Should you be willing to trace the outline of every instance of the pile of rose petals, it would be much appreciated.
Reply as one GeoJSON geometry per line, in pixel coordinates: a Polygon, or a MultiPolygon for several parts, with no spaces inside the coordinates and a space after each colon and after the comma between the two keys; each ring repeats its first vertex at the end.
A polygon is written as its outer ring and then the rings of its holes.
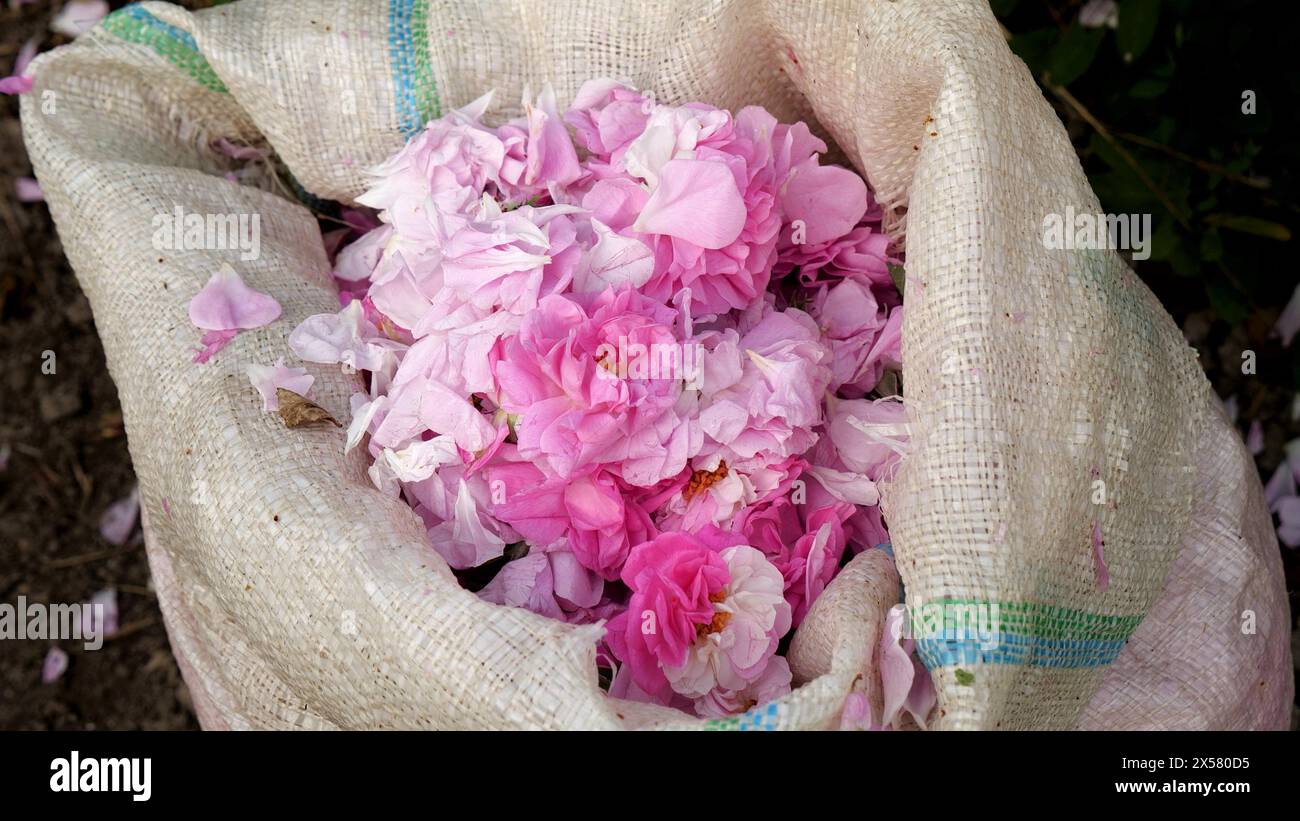
{"type": "MultiPolygon", "coordinates": [[[[888,547],[876,482],[889,476],[908,443],[902,398],[877,393],[883,376],[900,370],[901,299],[890,275],[889,243],[869,189],[853,171],[820,162],[828,147],[802,123],[782,124],[760,106],[732,113],[699,103],[668,107],[614,81],[592,80],[562,116],[549,89],[524,102],[524,116],[494,128],[482,123],[491,94],[434,121],[373,173],[373,185],[358,201],[378,211],[380,223],[337,253],[342,310],[305,319],[288,337],[293,352],[310,363],[337,363],[364,372],[368,391],[354,395],[346,448],[367,442],[374,486],[405,499],[424,520],[434,550],[484,599],[573,623],[606,623],[599,657],[611,694],[713,716],[736,713],[790,692],[792,672],[783,655],[788,639],[842,566],[858,551],[888,547]]],[[[854,719],[861,726],[891,726],[907,713],[922,724],[933,696],[911,648],[897,629],[883,639],[885,716],[854,719]]],[[[212,282],[194,323],[214,335],[204,351],[279,313],[226,277],[212,282]]],[[[278,387],[310,385],[306,372],[278,364],[249,373],[268,406],[278,387]]]]}

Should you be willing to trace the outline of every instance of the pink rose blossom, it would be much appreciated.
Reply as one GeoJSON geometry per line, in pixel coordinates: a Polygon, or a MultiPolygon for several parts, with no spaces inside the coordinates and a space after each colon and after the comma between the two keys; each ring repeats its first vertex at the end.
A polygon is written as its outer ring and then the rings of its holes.
{"type": "Polygon", "coordinates": [[[376,184],[357,199],[358,203],[381,210],[406,213],[414,211],[429,217],[424,208],[431,195],[469,189],[476,200],[489,184],[497,182],[505,154],[505,148],[498,136],[478,122],[492,102],[490,92],[466,106],[430,123],[428,127],[409,141],[401,151],[371,171],[376,184]]]}
{"type": "Polygon", "coordinates": [[[507,564],[480,593],[481,598],[494,603],[524,608],[543,615],[571,623],[589,623],[614,616],[621,608],[604,596],[604,582],[599,575],[583,567],[563,540],[538,548],[530,548],[528,555],[507,564]]]}
{"type": "Polygon", "coordinates": [[[628,145],[644,131],[651,107],[649,101],[635,90],[609,79],[597,79],[585,82],[579,90],[569,110],[565,115],[565,121],[575,129],[576,142],[605,164],[621,164],[621,158],[628,145]]]}
{"type": "Polygon", "coordinates": [[[902,401],[887,398],[879,400],[840,400],[833,403],[827,433],[843,464],[848,470],[865,475],[874,480],[891,475],[893,467],[906,449],[909,437],[907,416],[902,401]]]}
{"type": "MultiPolygon", "coordinates": [[[[705,631],[712,629],[715,616],[715,602],[731,579],[726,560],[717,552],[693,537],[682,533],[666,533],[633,549],[623,570],[622,578],[632,592],[627,610],[610,621],[606,637],[615,656],[630,669],[633,680],[647,694],[666,701],[672,690],[664,668],[679,669],[687,664],[689,653],[705,631]]],[[[710,690],[710,685],[694,697],[702,696],[710,690]]]]}
{"type": "Polygon", "coordinates": [[[684,530],[693,534],[710,525],[725,529],[730,528],[734,516],[751,505],[760,504],[769,499],[789,491],[793,483],[807,466],[803,459],[797,456],[769,464],[724,465],[720,457],[716,454],[692,460],[693,476],[678,483],[678,488],[663,500],[658,521],[662,530],[684,530]],[[692,491],[689,478],[694,478],[698,486],[692,491]]]}
{"type": "Polygon", "coordinates": [[[580,565],[611,581],[619,577],[631,547],[653,538],[657,533],[649,515],[636,501],[631,488],[619,476],[603,469],[592,469],[566,479],[558,477],[514,496],[496,508],[495,514],[503,521],[509,523],[531,544],[545,544],[566,536],[571,552],[580,565]]]}
{"type": "MultiPolygon", "coordinates": [[[[572,280],[572,272],[581,257],[581,248],[576,245],[576,227],[571,216],[581,210],[571,206],[521,207],[505,213],[491,201],[487,201],[472,219],[447,221],[454,228],[442,239],[442,286],[481,312],[497,308],[522,316],[536,308],[540,297],[564,290],[572,280]]],[[[426,322],[414,325],[417,337],[423,334],[426,322]]]]}
{"type": "Polygon", "coordinates": [[[563,121],[557,112],[554,92],[548,83],[536,100],[530,101],[526,91],[524,102],[525,116],[498,128],[496,132],[506,151],[500,170],[499,185],[507,201],[519,203],[546,193],[550,185],[565,186],[577,180],[582,174],[577,155],[563,121]]]}
{"type": "Polygon", "coordinates": [[[777,496],[769,501],[745,508],[734,520],[733,527],[749,544],[761,551],[780,572],[784,581],[784,595],[792,610],[792,624],[797,627],[836,572],[848,541],[847,523],[858,509],[853,505],[837,499],[811,479],[799,485],[797,494],[777,496]]]}
{"type": "MultiPolygon", "coordinates": [[[[411,444],[399,451],[385,450],[382,458],[374,462],[382,481],[386,476],[390,486],[400,486],[424,521],[433,546],[452,568],[460,569],[478,566],[501,555],[506,545],[522,540],[517,532],[492,514],[497,504],[492,484],[484,472],[472,473],[462,460],[451,436],[444,436],[411,444]]],[[[503,464],[509,461],[511,453],[498,455],[503,464]]]]}
{"type": "MultiPolygon", "coordinates": [[[[341,294],[339,311],[306,318],[289,336],[290,346],[302,360],[354,367],[364,381],[353,394],[344,450],[366,445],[372,484],[408,503],[424,523],[433,550],[452,568],[487,576],[480,598],[578,625],[604,620],[609,694],[711,716],[735,715],[790,692],[793,674],[777,648],[831,582],[848,551],[887,544],[876,481],[889,479],[907,442],[901,403],[866,401],[886,370],[900,368],[902,313],[879,206],[859,175],[821,162],[828,148],[803,122],[785,126],[758,106],[731,113],[699,102],[670,107],[610,79],[584,83],[563,118],[550,87],[534,98],[525,91],[522,115],[496,128],[483,125],[490,95],[435,120],[372,173],[372,185],[357,201],[379,211],[378,224],[358,210],[325,244],[341,294]]],[[[208,297],[204,358],[212,355],[265,306],[234,282],[221,282],[208,297]]],[[[886,727],[907,710],[924,722],[927,698],[908,646],[887,646],[886,727]]],[[[311,375],[278,362],[248,370],[269,408],[276,386],[309,389],[311,375]]],[[[845,708],[847,724],[870,721],[845,708]]]]}
{"type": "Polygon", "coordinates": [[[839,385],[839,389],[847,395],[864,394],[874,389],[886,370],[900,371],[902,360],[901,349],[904,306],[900,305],[891,311],[884,325],[872,338],[869,346],[861,346],[850,340],[838,354],[843,353],[851,359],[847,365],[842,357],[836,360],[840,376],[847,376],[847,380],[839,385]]]}
{"type": "Polygon", "coordinates": [[[673,691],[689,698],[703,698],[715,690],[742,691],[761,678],[776,650],[780,639],[791,628],[791,610],[783,595],[783,582],[780,572],[768,562],[762,553],[750,546],[740,545],[724,549],[721,553],[729,579],[713,597],[714,605],[710,621],[696,630],[696,639],[687,649],[683,664],[665,664],[664,672],[673,691]]]}
{"type": "Polygon", "coordinates": [[[553,474],[566,478],[587,465],[615,462],[622,463],[621,478],[634,485],[649,486],[680,472],[701,441],[692,421],[681,378],[651,373],[644,358],[633,361],[627,374],[620,374],[619,351],[635,345],[648,352],[661,345],[670,350],[681,350],[676,313],[632,291],[607,291],[598,295],[546,296],[525,319],[518,335],[505,340],[495,360],[495,374],[501,389],[500,407],[519,417],[515,427],[522,456],[544,460],[553,474]]]}
{"type": "Polygon", "coordinates": [[[718,718],[746,712],[756,706],[763,705],[782,697],[791,691],[792,675],[789,665],[784,657],[774,655],[769,660],[762,673],[747,686],[739,690],[714,689],[704,696],[695,700],[694,706],[699,716],[718,718]]]}
{"type": "Polygon", "coordinates": [[[822,422],[822,401],[830,380],[829,355],[822,343],[819,329],[808,315],[794,308],[781,312],[765,307],[758,322],[742,334],[732,329],[705,338],[709,352],[705,355],[700,424],[707,439],[702,454],[718,453],[731,465],[760,456],[771,461],[802,453],[817,440],[813,428],[822,422]]]}
{"type": "MultiPolygon", "coordinates": [[[[690,288],[693,312],[710,315],[749,306],[766,290],[775,256],[780,220],[777,188],[783,182],[776,177],[770,140],[777,121],[759,107],[744,108],[733,120],[728,112],[693,104],[677,108],[655,107],[643,132],[628,148],[622,159],[629,173],[649,186],[650,198],[629,228],[644,238],[655,254],[655,274],[641,287],[647,295],[666,302],[684,288],[690,288]]],[[[629,226],[608,224],[615,232],[629,226]]]]}

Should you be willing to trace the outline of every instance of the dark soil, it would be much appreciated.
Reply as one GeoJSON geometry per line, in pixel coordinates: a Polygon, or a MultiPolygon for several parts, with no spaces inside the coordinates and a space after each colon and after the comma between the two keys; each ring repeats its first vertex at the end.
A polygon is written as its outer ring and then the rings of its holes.
{"type": "MultiPolygon", "coordinates": [[[[107,587],[117,588],[121,630],[98,651],[83,651],[81,641],[0,640],[0,729],[197,729],[197,724],[161,620],[138,527],[124,546],[115,548],[100,535],[97,523],[105,508],[128,493],[135,483],[115,387],[108,373],[90,309],[63,254],[51,217],[43,203],[19,204],[14,195],[14,178],[33,175],[23,146],[16,99],[0,95],[0,450],[9,445],[8,466],[0,471],[0,602],[78,603],[107,587]],[[51,685],[41,683],[42,661],[56,643],[71,659],[66,673],[51,685]],[[41,372],[46,350],[55,352],[55,373],[41,372]]],[[[40,37],[42,51],[64,40],[48,31],[48,21],[62,3],[39,2],[17,8],[0,7],[0,74],[7,75],[19,48],[29,37],[40,37]]]]}

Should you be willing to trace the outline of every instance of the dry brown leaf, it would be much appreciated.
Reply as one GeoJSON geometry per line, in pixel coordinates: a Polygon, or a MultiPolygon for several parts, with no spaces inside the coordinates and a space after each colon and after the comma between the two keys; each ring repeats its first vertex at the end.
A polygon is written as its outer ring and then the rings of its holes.
{"type": "Polygon", "coordinates": [[[326,410],[300,395],[279,386],[276,391],[279,404],[278,412],[288,428],[294,428],[312,424],[329,422],[336,426],[341,427],[340,423],[326,410]]]}

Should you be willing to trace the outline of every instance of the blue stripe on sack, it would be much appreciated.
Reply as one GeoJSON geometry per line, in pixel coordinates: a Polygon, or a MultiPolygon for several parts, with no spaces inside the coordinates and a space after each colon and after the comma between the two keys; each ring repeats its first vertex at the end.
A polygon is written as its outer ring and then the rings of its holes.
{"type": "Polygon", "coordinates": [[[422,125],[414,84],[416,72],[415,46],[412,28],[413,7],[416,0],[389,0],[389,37],[396,110],[401,131],[408,140],[420,132],[422,125]]]}
{"type": "Polygon", "coordinates": [[[777,703],[770,703],[765,708],[761,707],[742,715],[737,729],[744,731],[776,731],[777,703]]]}
{"type": "Polygon", "coordinates": [[[169,37],[180,42],[189,48],[198,51],[198,45],[192,36],[184,30],[167,23],[155,17],[137,4],[130,4],[119,11],[121,13],[160,31],[169,37]]]}
{"type": "Polygon", "coordinates": [[[916,640],[917,651],[926,669],[963,665],[992,664],[1019,665],[1073,669],[1107,665],[1114,661],[1125,644],[1125,640],[1100,640],[1090,639],[1056,640],[1039,637],[1002,633],[990,648],[977,638],[963,639],[926,638],[916,640]]]}

